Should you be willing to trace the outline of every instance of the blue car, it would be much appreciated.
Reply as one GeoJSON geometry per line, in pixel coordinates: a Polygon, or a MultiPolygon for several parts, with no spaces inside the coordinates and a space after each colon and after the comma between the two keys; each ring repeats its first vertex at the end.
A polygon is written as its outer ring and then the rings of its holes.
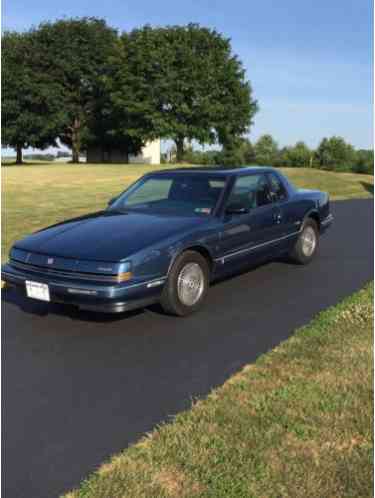
{"type": "Polygon", "coordinates": [[[180,316],[188,315],[201,307],[213,280],[253,263],[286,255],[299,264],[308,264],[317,252],[320,237],[333,221],[328,194],[320,191],[296,189],[278,170],[267,167],[249,167],[233,169],[198,168],[165,170],[145,175],[117,197],[111,200],[105,210],[63,222],[41,230],[15,243],[10,252],[10,259],[2,268],[2,280],[29,298],[75,305],[82,309],[105,312],[122,312],[159,302],[166,312],[180,316]]]}

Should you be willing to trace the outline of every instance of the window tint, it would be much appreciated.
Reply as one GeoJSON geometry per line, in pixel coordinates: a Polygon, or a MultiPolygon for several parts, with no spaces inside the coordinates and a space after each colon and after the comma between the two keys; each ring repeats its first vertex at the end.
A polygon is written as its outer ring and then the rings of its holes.
{"type": "Polygon", "coordinates": [[[151,178],[137,189],[127,201],[128,206],[135,205],[143,203],[153,202],[163,200],[168,198],[170,190],[172,183],[172,179],[167,179],[151,178]]]}
{"type": "Polygon", "coordinates": [[[270,185],[271,196],[274,202],[277,202],[283,200],[287,198],[287,194],[284,186],[279,178],[275,174],[271,173],[267,176],[269,177],[270,185]]]}
{"type": "Polygon", "coordinates": [[[272,202],[268,183],[264,174],[258,175],[252,174],[254,175],[242,176],[237,178],[227,204],[240,204],[249,209],[262,206],[272,202]]]}
{"type": "Polygon", "coordinates": [[[161,175],[157,177],[146,177],[141,179],[131,187],[112,204],[110,209],[117,210],[143,210],[162,213],[169,213],[187,215],[211,215],[226,184],[226,178],[215,178],[200,174],[172,174],[170,175],[161,175]]]}

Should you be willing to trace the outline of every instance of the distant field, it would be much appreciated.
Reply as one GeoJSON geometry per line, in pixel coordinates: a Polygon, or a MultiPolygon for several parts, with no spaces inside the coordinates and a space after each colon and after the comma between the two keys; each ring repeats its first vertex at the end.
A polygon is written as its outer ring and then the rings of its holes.
{"type": "MultiPolygon", "coordinates": [[[[147,165],[80,165],[45,163],[35,163],[23,166],[2,166],[2,259],[6,256],[11,245],[15,240],[44,226],[105,207],[108,200],[120,192],[144,173],[151,171],[156,167],[147,165]]],[[[311,169],[283,169],[284,173],[299,187],[318,188],[329,192],[332,199],[364,198],[372,196],[374,182],[373,176],[344,173],[334,173],[311,169]]],[[[156,169],[171,168],[171,165],[160,165],[156,169]]]]}

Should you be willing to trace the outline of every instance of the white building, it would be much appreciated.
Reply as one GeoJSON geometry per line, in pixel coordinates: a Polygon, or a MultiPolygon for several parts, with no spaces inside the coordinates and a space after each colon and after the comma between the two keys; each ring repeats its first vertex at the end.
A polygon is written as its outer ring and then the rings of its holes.
{"type": "MultiPolygon", "coordinates": [[[[103,149],[100,145],[89,147],[87,151],[87,163],[127,163],[127,158],[126,153],[120,149],[103,149]]],[[[129,163],[148,164],[160,164],[161,149],[160,146],[160,138],[154,141],[146,143],[145,147],[142,148],[141,153],[136,156],[129,155],[129,163]]]]}

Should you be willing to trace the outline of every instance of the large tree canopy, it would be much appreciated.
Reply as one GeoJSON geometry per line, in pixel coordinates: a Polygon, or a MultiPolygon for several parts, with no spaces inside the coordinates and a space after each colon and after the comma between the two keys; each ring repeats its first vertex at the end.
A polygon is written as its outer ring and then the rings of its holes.
{"type": "Polygon", "coordinates": [[[245,78],[244,70],[238,58],[232,54],[230,41],[215,31],[192,24],[185,26],[175,26],[160,28],[142,27],[122,36],[123,50],[123,58],[116,75],[110,82],[111,100],[117,115],[127,125],[123,128],[128,128],[129,122],[134,122],[142,128],[144,137],[149,138],[160,137],[172,139],[176,143],[178,161],[182,160],[185,140],[195,140],[202,144],[218,142],[226,145],[249,130],[258,105],[252,98],[251,86],[245,78]]]}
{"type": "Polygon", "coordinates": [[[73,162],[79,162],[79,154],[89,135],[88,126],[97,107],[97,103],[103,98],[103,81],[110,72],[112,60],[118,41],[117,34],[115,30],[107,26],[104,20],[93,18],[59,20],[53,23],[43,23],[32,33],[37,38],[40,50],[44,50],[44,56],[40,63],[39,71],[48,73],[55,83],[59,86],[60,100],[59,104],[61,109],[59,139],[72,148],[73,162]]]}
{"type": "Polygon", "coordinates": [[[355,151],[353,147],[340,137],[334,136],[329,139],[325,138],[321,141],[317,149],[316,154],[317,159],[320,166],[322,168],[330,170],[342,168],[343,169],[355,163],[355,151]]]}
{"type": "Polygon", "coordinates": [[[88,127],[87,144],[96,144],[100,143],[103,149],[119,148],[126,156],[138,153],[147,140],[158,138],[157,128],[152,121],[153,111],[152,89],[149,84],[139,72],[138,58],[141,54],[131,54],[130,46],[125,42],[127,36],[123,35],[109,59],[108,70],[101,78],[101,94],[96,100],[88,121],[88,127]],[[136,71],[132,72],[135,67],[136,71]]]}
{"type": "Polygon", "coordinates": [[[35,38],[33,33],[27,33],[5,32],[2,37],[2,108],[3,112],[2,129],[2,145],[13,147],[17,153],[17,163],[22,163],[22,149],[30,146],[42,149],[50,145],[54,145],[61,116],[61,108],[59,102],[59,88],[50,77],[50,73],[40,72],[39,63],[42,54],[38,51],[35,38]]]}

